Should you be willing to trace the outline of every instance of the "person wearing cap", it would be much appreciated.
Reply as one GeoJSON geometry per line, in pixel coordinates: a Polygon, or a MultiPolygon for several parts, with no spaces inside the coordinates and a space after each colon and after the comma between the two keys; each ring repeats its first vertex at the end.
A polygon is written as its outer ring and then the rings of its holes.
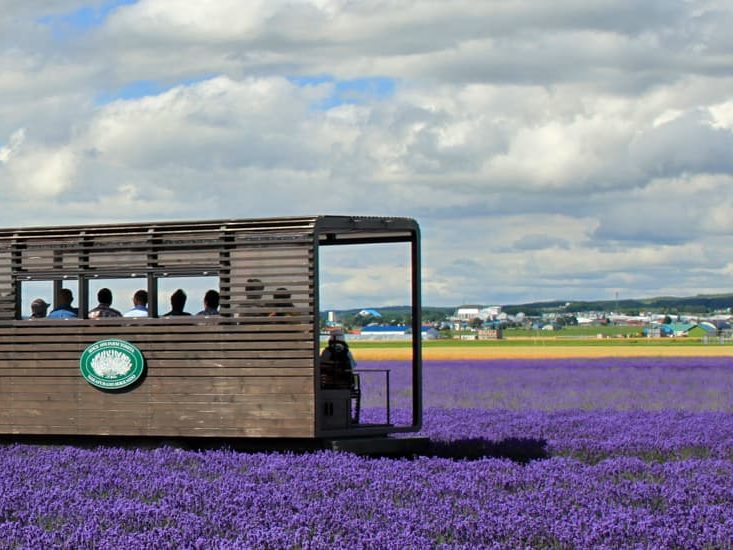
{"type": "Polygon", "coordinates": [[[352,370],[356,367],[356,363],[345,340],[345,333],[341,330],[333,330],[330,335],[327,346],[321,353],[321,360],[337,363],[345,369],[352,370]]]}
{"type": "Polygon", "coordinates": [[[38,298],[31,303],[31,312],[30,319],[37,319],[46,318],[47,314],[47,310],[50,305],[43,300],[44,299],[38,298]]]}

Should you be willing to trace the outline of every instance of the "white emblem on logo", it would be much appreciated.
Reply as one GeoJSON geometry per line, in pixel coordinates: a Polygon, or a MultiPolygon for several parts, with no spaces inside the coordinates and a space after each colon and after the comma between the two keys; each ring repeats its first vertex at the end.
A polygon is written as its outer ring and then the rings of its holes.
{"type": "Polygon", "coordinates": [[[114,350],[104,350],[93,357],[90,365],[93,371],[99,376],[109,378],[122,376],[128,373],[132,367],[132,362],[130,358],[127,354],[114,350]]]}

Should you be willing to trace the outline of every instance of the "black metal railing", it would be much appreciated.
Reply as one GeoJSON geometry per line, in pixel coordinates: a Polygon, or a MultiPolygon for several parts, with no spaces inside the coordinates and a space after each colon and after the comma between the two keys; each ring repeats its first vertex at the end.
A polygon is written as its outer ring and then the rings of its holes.
{"type": "Polygon", "coordinates": [[[361,374],[383,373],[385,378],[385,399],[386,421],[386,425],[391,425],[391,414],[390,373],[390,369],[355,369],[354,372],[361,380],[361,374]]]}

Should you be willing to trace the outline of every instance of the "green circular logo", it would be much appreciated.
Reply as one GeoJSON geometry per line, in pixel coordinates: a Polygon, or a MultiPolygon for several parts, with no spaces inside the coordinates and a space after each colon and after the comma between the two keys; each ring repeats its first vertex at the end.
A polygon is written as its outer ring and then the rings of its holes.
{"type": "Polygon", "coordinates": [[[96,342],[85,349],[80,358],[80,367],[82,376],[92,385],[102,389],[119,389],[129,386],[139,379],[144,370],[144,360],[142,354],[138,348],[128,342],[117,339],[109,339],[96,342]]]}

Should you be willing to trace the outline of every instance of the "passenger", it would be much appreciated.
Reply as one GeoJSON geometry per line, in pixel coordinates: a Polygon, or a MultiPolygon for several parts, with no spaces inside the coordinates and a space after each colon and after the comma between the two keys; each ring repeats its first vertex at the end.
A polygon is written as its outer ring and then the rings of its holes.
{"type": "Polygon", "coordinates": [[[148,317],[148,310],[147,306],[148,302],[148,294],[146,290],[140,289],[135,292],[133,296],[133,308],[124,313],[124,317],[148,317]]]}
{"type": "Polygon", "coordinates": [[[39,319],[47,317],[47,310],[50,305],[43,300],[44,299],[38,298],[31,303],[31,312],[30,319],[39,319]]]}
{"type": "Polygon", "coordinates": [[[78,308],[72,307],[71,304],[73,301],[73,294],[70,289],[62,288],[57,295],[56,302],[59,305],[49,313],[47,317],[52,319],[71,318],[78,318],[78,308]]]}
{"type": "Polygon", "coordinates": [[[122,313],[115,309],[111,308],[112,300],[113,302],[112,292],[107,288],[102,288],[97,292],[98,306],[89,311],[89,319],[111,318],[116,317],[122,317],[122,313]]]}
{"type": "Polygon", "coordinates": [[[197,315],[202,316],[219,316],[220,293],[215,290],[211,289],[206,292],[203,300],[204,308],[203,310],[197,313],[197,315]]]}
{"type": "Polygon", "coordinates": [[[247,299],[253,301],[257,301],[261,300],[263,296],[264,286],[260,279],[255,278],[251,278],[246,280],[245,293],[247,299]]]}
{"type": "Polygon", "coordinates": [[[184,311],[185,303],[186,305],[187,296],[185,292],[181,289],[177,289],[170,297],[171,306],[171,310],[164,315],[164,317],[175,316],[190,316],[191,314],[184,311]]]}
{"type": "MultiPolygon", "coordinates": [[[[291,295],[285,287],[279,287],[273,295],[274,302],[270,303],[268,307],[277,308],[283,308],[294,309],[294,304],[290,301],[291,295]]],[[[269,317],[286,316],[291,316],[297,314],[294,312],[286,312],[278,311],[269,313],[269,317]]]]}
{"type": "Polygon", "coordinates": [[[344,332],[340,330],[334,330],[331,334],[328,341],[327,347],[321,352],[321,361],[328,361],[336,363],[344,369],[352,370],[356,367],[356,363],[345,340],[344,332]]]}
{"type": "Polygon", "coordinates": [[[262,302],[264,286],[260,279],[255,278],[251,278],[246,280],[245,295],[249,303],[248,306],[254,309],[258,309],[261,311],[250,311],[246,316],[259,317],[269,316],[263,309],[268,306],[262,302]]]}

